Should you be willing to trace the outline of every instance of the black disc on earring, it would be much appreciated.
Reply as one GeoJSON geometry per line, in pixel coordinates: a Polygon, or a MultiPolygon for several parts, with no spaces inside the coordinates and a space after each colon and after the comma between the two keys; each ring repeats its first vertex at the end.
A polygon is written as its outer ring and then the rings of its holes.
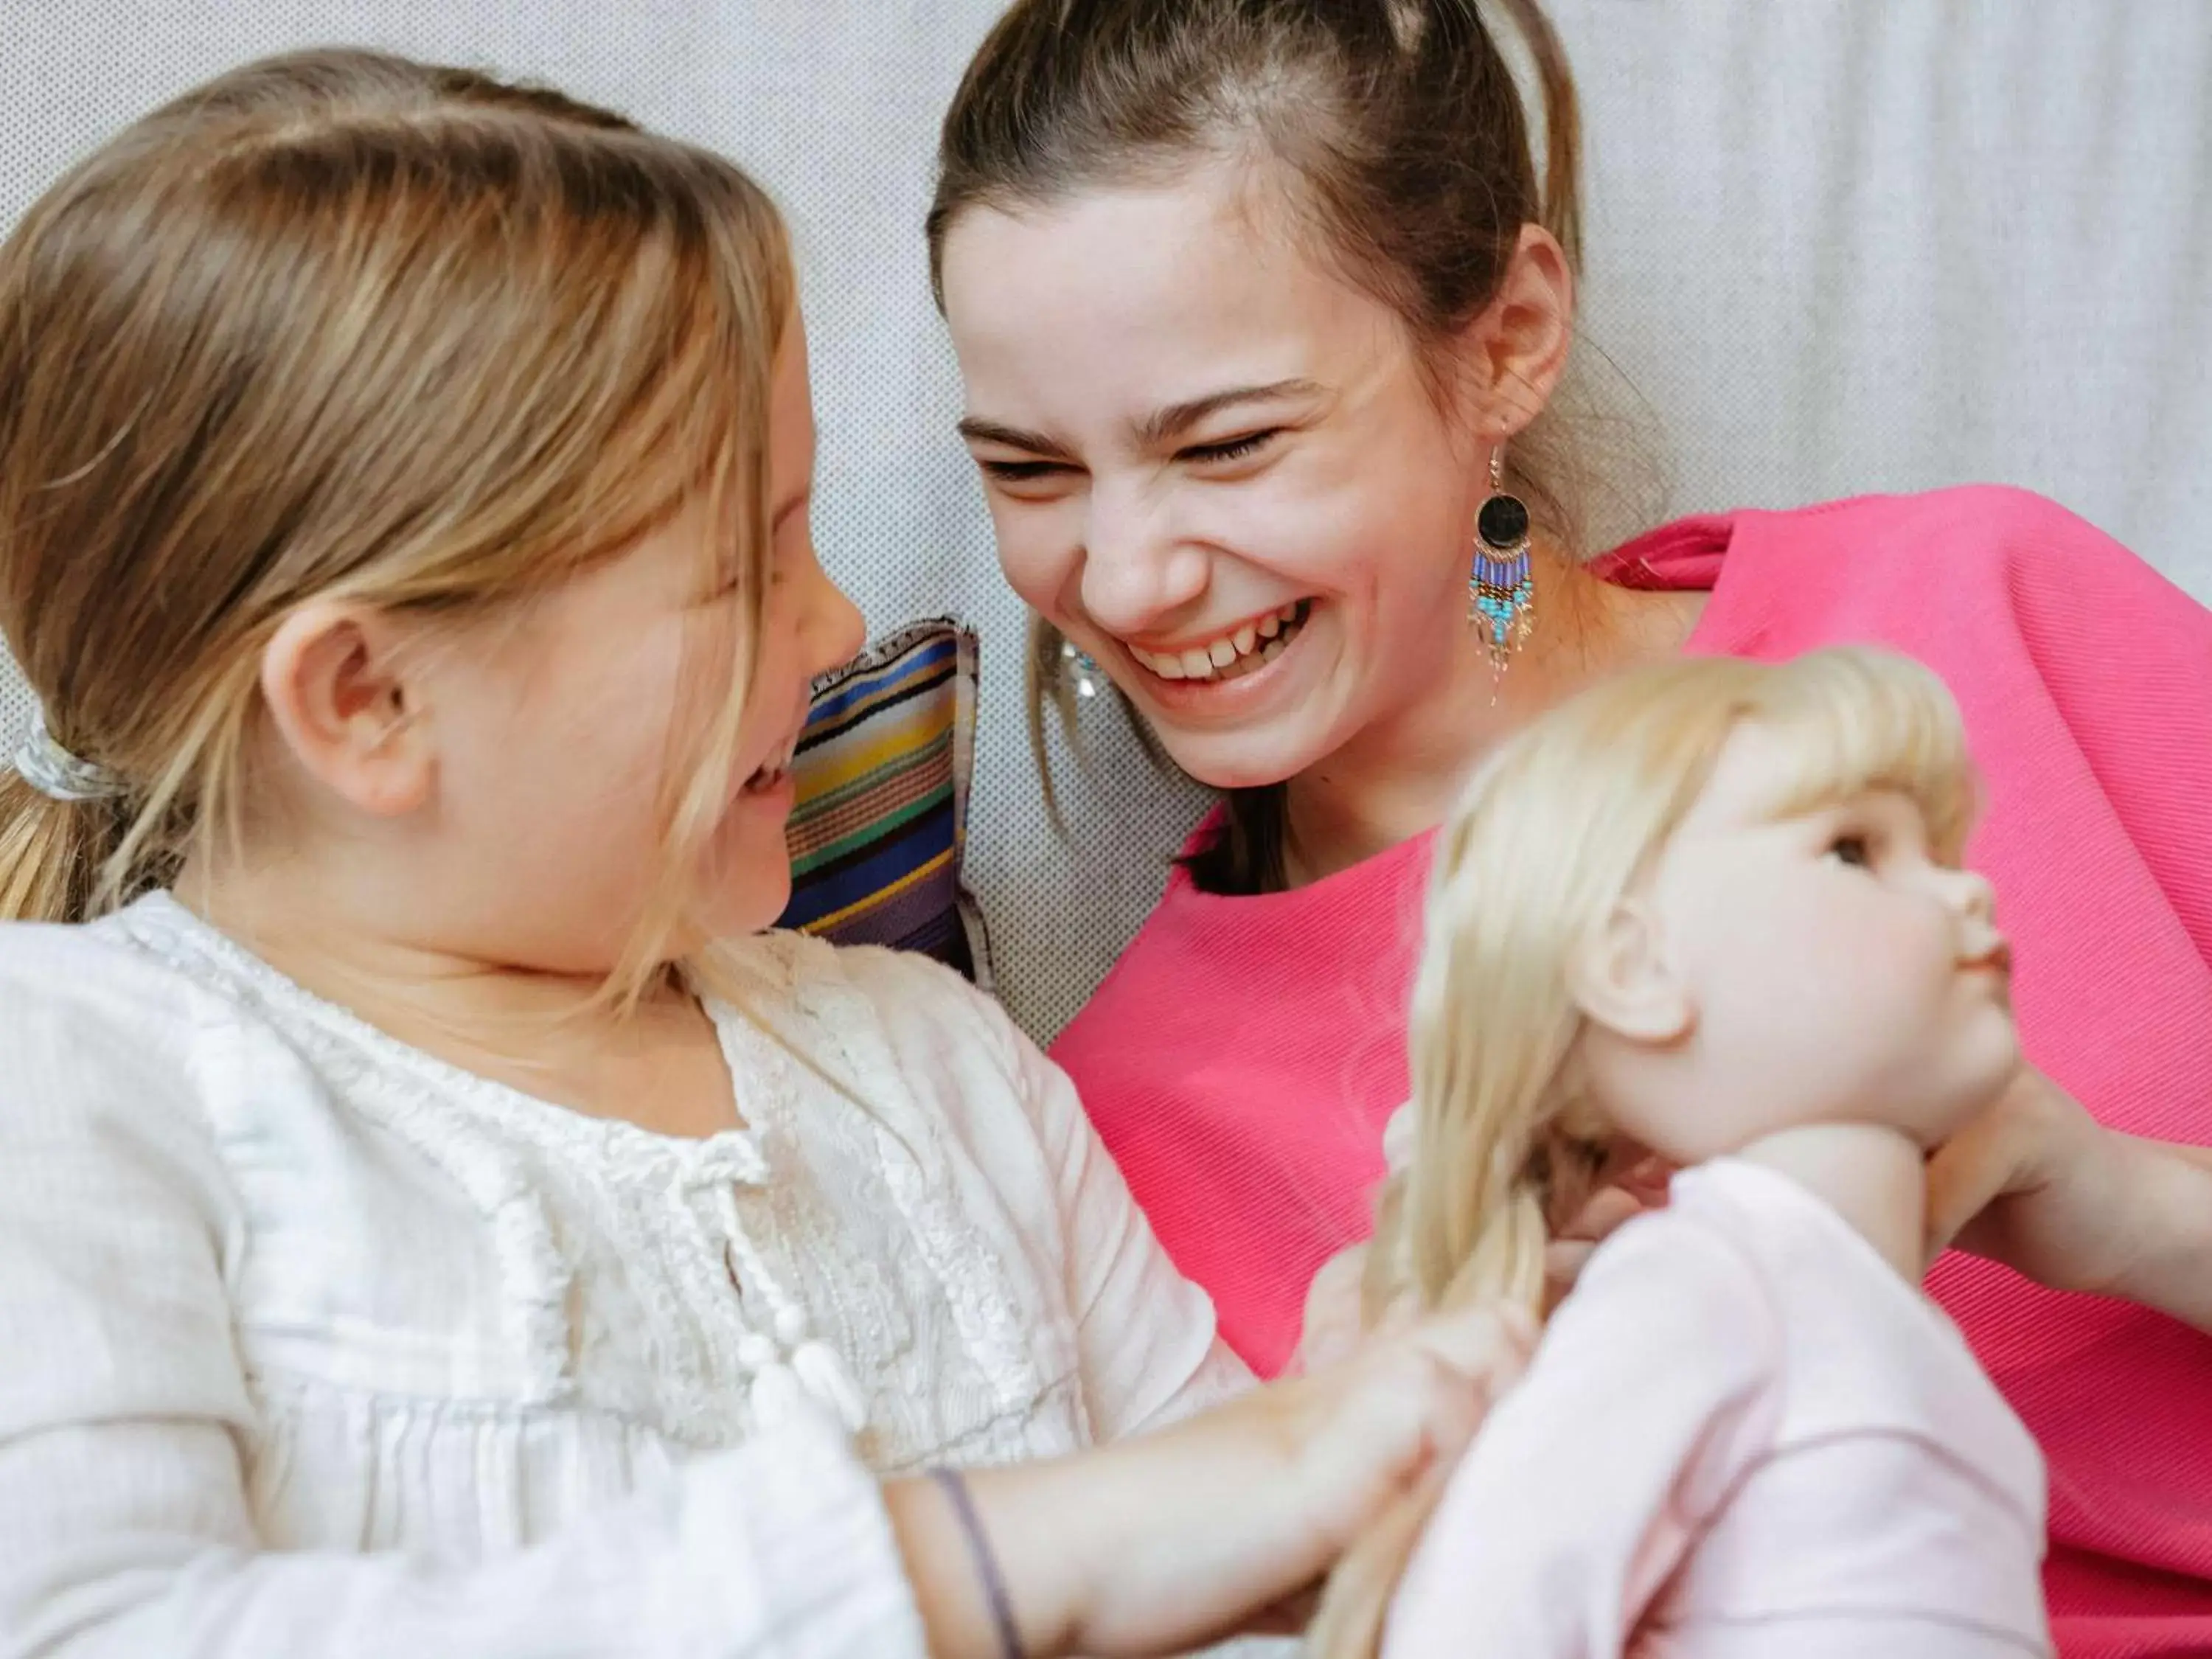
{"type": "Polygon", "coordinates": [[[1529,518],[1526,505],[1514,495],[1500,492],[1491,495],[1482,505],[1479,514],[1477,529],[1480,539],[1488,547],[1502,553],[1517,549],[1528,534],[1529,518]]]}

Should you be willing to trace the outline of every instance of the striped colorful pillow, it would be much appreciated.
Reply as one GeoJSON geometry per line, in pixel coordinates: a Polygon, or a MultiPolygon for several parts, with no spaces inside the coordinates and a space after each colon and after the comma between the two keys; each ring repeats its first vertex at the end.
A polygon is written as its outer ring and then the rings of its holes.
{"type": "Polygon", "coordinates": [[[960,880],[974,744],[976,673],[976,636],[950,618],[913,623],[870,647],[860,658],[820,683],[793,767],[797,800],[787,832],[793,867],[793,897],[779,925],[850,944],[882,945],[930,955],[988,988],[980,915],[960,880]]]}

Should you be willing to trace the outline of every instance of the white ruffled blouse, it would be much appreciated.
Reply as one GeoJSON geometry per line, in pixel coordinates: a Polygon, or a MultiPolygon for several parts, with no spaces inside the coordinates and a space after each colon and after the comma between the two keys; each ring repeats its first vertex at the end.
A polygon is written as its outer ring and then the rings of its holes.
{"type": "Polygon", "coordinates": [[[751,1656],[918,1657],[922,1637],[872,1474],[1049,1455],[1163,1422],[1243,1385],[1243,1370],[1215,1342],[1210,1304],[1168,1263],[1062,1078],[983,996],[926,961],[774,935],[745,947],[746,1014],[711,1007],[749,1127],[692,1142],[567,1111],[436,1060],[313,996],[161,895],[88,928],[0,927],[0,1650],[68,1655],[751,1656]]]}

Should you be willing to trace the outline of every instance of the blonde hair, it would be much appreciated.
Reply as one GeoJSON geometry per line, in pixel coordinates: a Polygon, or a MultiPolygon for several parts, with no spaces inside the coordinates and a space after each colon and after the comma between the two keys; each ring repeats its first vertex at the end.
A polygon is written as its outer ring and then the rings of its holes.
{"type": "Polygon", "coordinates": [[[769,386],[794,293],[785,230],[768,198],[735,166],[557,94],[362,51],[274,58],[227,74],[139,121],[58,182],[0,247],[0,628],[60,744],[125,781],[120,802],[50,801],[10,772],[0,780],[0,917],[84,921],[165,880],[190,854],[236,847],[252,781],[242,775],[263,649],[286,614],[309,598],[331,597],[429,617],[470,617],[553,586],[703,499],[714,515],[716,574],[738,588],[742,621],[689,667],[720,692],[696,732],[673,733],[665,878],[618,977],[643,981],[687,901],[691,860],[724,802],[765,586],[769,386]]]}
{"type": "MultiPolygon", "coordinates": [[[[1545,1246],[1591,1195],[1613,1143],[1611,1127],[1578,1078],[1577,1055],[1584,1023],[1567,986],[1570,957],[1632,891],[1700,795],[1731,732],[1752,721],[1779,735],[1790,761],[1767,806],[1778,819],[1798,816],[1869,791],[1896,791],[1920,806],[1937,857],[1955,862],[1974,815],[1975,789],[1956,706],[1934,674],[1900,656],[1842,647],[1771,665],[1725,658],[1682,658],[1601,684],[1561,705],[1499,748],[1480,769],[1439,835],[1409,1029],[1416,1152],[1383,1188],[1368,1267],[1369,1316],[1401,1304],[1429,1311],[1501,1300],[1543,1316],[1545,1246]]],[[[1377,1650],[1389,1598],[1436,1498],[1440,1480],[1410,1497],[1346,1555],[1333,1577],[1311,1641],[1320,1659],[1366,1659],[1377,1650]]]]}

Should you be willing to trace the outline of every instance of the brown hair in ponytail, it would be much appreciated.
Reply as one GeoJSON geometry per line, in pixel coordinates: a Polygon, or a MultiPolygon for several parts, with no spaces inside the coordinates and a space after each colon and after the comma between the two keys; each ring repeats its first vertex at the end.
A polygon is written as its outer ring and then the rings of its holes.
{"type": "MultiPolygon", "coordinates": [[[[943,126],[938,188],[927,222],[933,275],[951,224],[971,206],[1047,203],[1083,188],[1143,178],[1197,158],[1257,149],[1285,168],[1298,215],[1349,277],[1398,313],[1428,364],[1442,365],[1444,344],[1492,301],[1525,224],[1547,228],[1580,268],[1579,116],[1573,80],[1559,40],[1534,0],[1495,0],[1524,44],[1543,98],[1544,165],[1540,185],[1522,93],[1474,0],[1021,0],[994,28],[971,64],[943,126]]],[[[1227,893],[1267,890],[1283,884],[1283,789],[1279,785],[1230,792],[1224,832],[1190,862],[1201,888],[1227,893]]],[[[1541,416],[1512,447],[1510,479],[1539,526],[1563,547],[1581,544],[1559,444],[1541,416]]],[[[1039,620],[1037,700],[1071,708],[1055,635],[1039,620]]]]}

